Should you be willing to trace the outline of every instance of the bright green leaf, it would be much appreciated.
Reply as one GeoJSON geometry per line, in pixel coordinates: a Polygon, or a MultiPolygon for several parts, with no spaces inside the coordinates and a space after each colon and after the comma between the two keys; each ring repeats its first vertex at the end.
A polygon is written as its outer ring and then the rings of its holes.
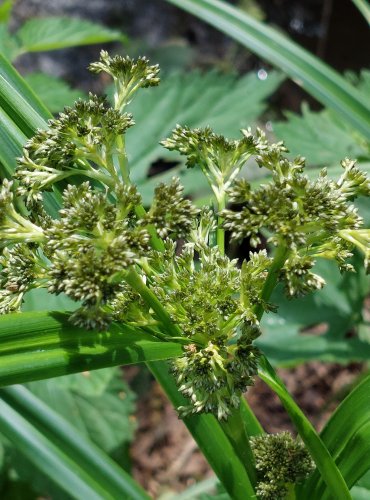
{"type": "Polygon", "coordinates": [[[81,91],[77,89],[73,89],[62,79],[41,73],[32,73],[25,76],[25,80],[33,90],[42,100],[45,105],[52,113],[56,113],[62,111],[65,106],[72,106],[77,99],[84,98],[85,94],[81,91]]]}
{"type": "Polygon", "coordinates": [[[182,355],[182,347],[176,343],[159,341],[147,334],[126,325],[113,325],[108,332],[98,332],[88,331],[72,326],[68,321],[68,315],[61,313],[34,312],[30,313],[19,313],[0,316],[0,386],[40,379],[123,364],[130,364],[153,360],[166,359],[182,355]]]}
{"type": "Polygon", "coordinates": [[[29,20],[17,31],[16,35],[20,42],[21,47],[18,52],[30,52],[47,51],[82,45],[99,44],[114,41],[124,41],[125,37],[121,32],[107,28],[99,24],[86,20],[67,17],[49,17],[45,18],[34,18],[29,20]]]}
{"type": "MultiPolygon", "coordinates": [[[[225,75],[215,72],[203,73],[197,72],[172,74],[163,79],[160,86],[149,92],[143,92],[140,97],[131,103],[130,109],[138,126],[130,129],[127,134],[127,147],[132,173],[132,179],[144,187],[150,165],[158,160],[180,163],[182,159],[175,153],[169,153],[158,142],[167,137],[178,122],[193,127],[203,127],[209,125],[217,132],[232,137],[240,137],[240,129],[253,125],[266,108],[266,98],[272,94],[282,82],[282,76],[272,70],[265,80],[259,80],[256,74],[250,73],[240,79],[230,75],[225,75]],[[142,128],[139,124],[146,124],[142,128]]],[[[198,190],[199,182],[189,176],[189,184],[193,189],[192,195],[198,190]]],[[[173,176],[174,172],[170,170],[164,175],[173,176]]],[[[155,177],[150,182],[157,182],[155,177]]]]}

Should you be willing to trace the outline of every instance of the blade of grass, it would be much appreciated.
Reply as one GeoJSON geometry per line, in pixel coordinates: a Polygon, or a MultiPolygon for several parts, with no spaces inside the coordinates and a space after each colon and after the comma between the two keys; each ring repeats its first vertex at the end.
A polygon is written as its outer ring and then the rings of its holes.
{"type": "Polygon", "coordinates": [[[87,331],[73,326],[68,320],[68,315],[60,312],[31,312],[0,316],[0,386],[20,383],[105,367],[171,358],[182,354],[181,345],[174,342],[163,342],[139,330],[126,325],[114,325],[106,332],[87,331]]]}
{"type": "Polygon", "coordinates": [[[68,422],[24,387],[20,386],[14,386],[0,390],[0,405],[9,405],[2,419],[0,416],[0,429],[6,433],[12,441],[35,465],[41,469],[60,486],[70,493],[72,488],[78,488],[72,491],[73,498],[83,498],[85,494],[90,495],[86,498],[129,498],[135,500],[145,500],[150,498],[133,479],[108,456],[79,432],[68,422]],[[78,475],[83,483],[79,484],[74,478],[74,474],[78,475]],[[12,414],[15,418],[14,422],[7,420],[12,414]],[[44,463],[43,456],[52,462],[44,463]],[[63,454],[69,459],[64,460],[63,454]],[[92,491],[87,491],[91,485],[92,491]],[[53,464],[53,469],[48,468],[53,464]]]}
{"type": "Polygon", "coordinates": [[[200,18],[239,42],[262,58],[281,69],[308,92],[324,105],[336,111],[368,139],[370,139],[370,109],[359,92],[334,70],[319,59],[293,42],[286,36],[233,6],[218,0],[166,0],[170,3],[200,18]]]}
{"type": "Polygon", "coordinates": [[[369,3],[365,0],[352,0],[367,22],[369,25],[370,23],[370,7],[369,3]]]}
{"type": "Polygon", "coordinates": [[[331,496],[337,500],[349,500],[352,498],[345,481],[324,443],[302,411],[294,401],[282,382],[276,374],[266,358],[262,356],[260,362],[260,366],[259,375],[264,381],[278,396],[289,415],[299,434],[306,445],[318,469],[330,492],[331,496]]]}
{"type": "MultiPolygon", "coordinates": [[[[183,421],[193,436],[202,452],[230,496],[234,500],[243,500],[255,498],[255,494],[250,480],[245,469],[231,443],[225,434],[220,424],[214,416],[210,414],[186,416],[183,421]]],[[[173,377],[169,372],[168,365],[163,362],[152,362],[147,365],[162,387],[175,408],[188,403],[179,392],[173,377]]]]}

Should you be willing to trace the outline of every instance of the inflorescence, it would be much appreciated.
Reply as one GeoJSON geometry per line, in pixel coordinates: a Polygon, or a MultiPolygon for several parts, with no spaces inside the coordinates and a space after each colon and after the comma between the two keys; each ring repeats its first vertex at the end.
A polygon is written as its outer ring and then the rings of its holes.
{"type": "Polygon", "coordinates": [[[275,261],[263,250],[252,252],[241,266],[224,254],[224,234],[227,230],[234,241],[249,238],[252,247],[261,244],[261,234],[268,234],[270,243],[286,252],[277,274],[289,296],[303,294],[323,286],[324,280],[311,270],[318,257],[336,260],[341,270],[352,270],[348,260],[355,246],[362,250],[369,263],[369,234],[352,202],[357,196],[370,196],[369,181],[351,160],[342,161],[343,175],[334,182],[324,169],[317,180],[310,180],[304,173],[304,159],[288,160],[283,143],[269,144],[262,130],[243,130],[240,140],[230,140],[214,133],[209,127],[199,129],[177,126],[171,137],[161,142],[165,147],[186,156],[187,167],[201,168],[215,196],[215,206],[198,209],[185,195],[177,178],[156,188],[151,206],[144,208],[137,187],[131,183],[124,135],[135,122],[126,108],[138,90],[159,84],[158,66],[151,66],[146,58],[111,57],[103,50],[100,60],[89,67],[95,73],[106,72],[113,78],[115,86],[114,104],[91,94],[86,101],[80,100],[51,121],[47,130],[39,130],[25,146],[12,182],[5,179],[0,187],[0,288],[0,314],[20,310],[25,294],[38,287],[46,288],[51,294],[64,294],[77,303],[70,321],[85,329],[107,329],[111,322],[125,322],[161,339],[169,339],[183,344],[184,354],[171,363],[180,391],[190,402],[179,409],[182,415],[200,412],[212,412],[220,419],[227,418],[257,374],[259,353],[253,342],[261,334],[259,323],[261,312],[275,310],[269,302],[268,284],[275,261]],[[270,173],[270,181],[256,188],[237,176],[250,157],[270,173]],[[49,212],[46,191],[58,192],[59,212],[49,212]]]}
{"type": "Polygon", "coordinates": [[[266,434],[259,436],[252,437],[250,440],[251,446],[255,459],[258,480],[256,490],[258,498],[265,500],[285,500],[290,487],[297,483],[301,482],[308,477],[314,468],[314,464],[310,456],[302,442],[294,439],[289,432],[282,432],[278,434],[266,434]]]}

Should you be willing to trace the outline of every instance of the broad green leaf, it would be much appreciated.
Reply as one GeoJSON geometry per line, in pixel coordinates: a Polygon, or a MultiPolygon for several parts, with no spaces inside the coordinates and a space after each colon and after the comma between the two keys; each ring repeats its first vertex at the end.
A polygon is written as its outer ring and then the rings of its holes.
{"type": "MultiPolygon", "coordinates": [[[[329,451],[335,460],[345,479],[347,484],[351,488],[370,468],[370,406],[369,402],[370,386],[370,376],[367,376],[347,397],[336,410],[322,431],[321,436],[329,451]]],[[[311,498],[330,499],[319,475],[316,471],[304,485],[301,489],[299,498],[310,500],[311,498]]]]}
{"type": "MultiPolygon", "coordinates": [[[[199,447],[226,490],[234,500],[243,500],[254,497],[254,491],[246,471],[230,442],[224,433],[220,423],[212,414],[200,414],[183,418],[185,424],[195,439],[199,447]]],[[[166,364],[159,362],[151,363],[147,365],[162,387],[175,408],[187,403],[184,398],[179,392],[173,377],[170,373],[166,364]]]]}
{"type": "Polygon", "coordinates": [[[166,0],[170,3],[200,18],[239,42],[247,48],[283,71],[308,92],[326,106],[340,114],[350,125],[369,139],[370,135],[370,108],[359,91],[351,85],[334,70],[319,59],[293,42],[286,36],[275,29],[254,19],[249,15],[229,4],[218,0],[166,0]]]}
{"type": "Polygon", "coordinates": [[[0,390],[0,431],[35,465],[51,479],[74,498],[104,499],[129,498],[141,500],[149,498],[127,473],[120,468],[96,446],[74,429],[67,420],[60,416],[25,388],[20,385],[0,390]]]}
{"type": "Polygon", "coordinates": [[[356,484],[351,490],[351,494],[353,498],[353,500],[368,500],[370,497],[370,469],[356,484]]]}
{"type": "Polygon", "coordinates": [[[292,366],[312,359],[326,361],[347,363],[353,361],[367,361],[370,357],[370,343],[362,341],[357,338],[346,338],[347,333],[362,323],[362,312],[363,302],[369,291],[369,281],[365,274],[362,257],[357,255],[353,262],[357,272],[340,274],[335,263],[319,259],[314,270],[325,279],[327,283],[323,289],[310,294],[303,298],[290,300],[285,297],[281,287],[277,289],[271,300],[279,306],[277,314],[270,313],[264,316],[261,324],[263,333],[258,344],[274,365],[285,366],[292,366]],[[305,328],[312,327],[323,322],[328,329],[324,334],[302,333],[305,328]]]}
{"type": "Polygon", "coordinates": [[[306,157],[308,164],[324,166],[338,163],[343,159],[347,157],[354,158],[367,154],[365,145],[358,140],[349,127],[344,126],[343,120],[326,110],[319,112],[310,111],[307,105],[302,105],[302,116],[290,112],[286,113],[287,122],[276,122],[273,126],[274,132],[279,139],[284,141],[293,155],[300,155],[306,157]]]}
{"type": "Polygon", "coordinates": [[[34,18],[29,20],[17,31],[16,35],[20,43],[19,53],[56,50],[68,47],[95,44],[99,44],[114,41],[125,41],[126,37],[121,32],[107,28],[99,24],[86,20],[76,18],[64,17],[48,17],[44,18],[34,18]]]}
{"type": "Polygon", "coordinates": [[[37,312],[30,313],[19,313],[0,316],[0,386],[52,377],[123,364],[129,364],[147,361],[165,359],[182,355],[182,347],[176,343],[159,341],[147,334],[126,325],[113,325],[108,332],[98,332],[88,331],[72,326],[68,321],[68,315],[63,313],[37,312]]]}
{"type": "MultiPolygon", "coordinates": [[[[142,183],[146,180],[150,165],[157,160],[162,160],[179,163],[183,160],[175,153],[170,153],[160,145],[159,141],[167,137],[177,123],[195,127],[211,126],[218,133],[222,133],[232,137],[240,137],[240,128],[245,128],[254,124],[266,107],[265,99],[275,91],[282,81],[281,75],[272,71],[265,80],[259,80],[256,74],[252,73],[240,78],[230,75],[224,75],[216,72],[202,73],[197,72],[185,73],[181,72],[170,75],[164,78],[159,87],[141,93],[140,98],[134,99],[130,106],[130,110],[133,114],[137,125],[128,131],[126,140],[133,181],[142,183]]],[[[192,187],[197,190],[197,181],[193,181],[192,187]]],[[[167,174],[172,175],[171,169],[167,174]]]]}
{"type": "MultiPolygon", "coordinates": [[[[19,49],[19,46],[17,40],[9,31],[7,24],[0,22],[0,53],[10,61],[14,59],[19,49]]],[[[3,6],[0,6],[0,10],[1,8],[3,6]]],[[[1,17],[1,12],[0,15],[1,17]]]]}
{"type": "Polygon", "coordinates": [[[132,440],[134,427],[130,417],[134,411],[133,394],[122,378],[122,371],[118,368],[108,368],[101,370],[97,370],[51,379],[28,383],[27,386],[31,392],[55,411],[66,419],[84,436],[90,439],[105,452],[110,454],[132,440]]]}
{"type": "Polygon", "coordinates": [[[84,98],[85,94],[81,90],[73,89],[62,79],[41,73],[32,73],[25,76],[25,80],[35,93],[37,95],[41,98],[44,104],[52,113],[56,113],[62,111],[65,106],[72,106],[77,99],[84,98]]]}

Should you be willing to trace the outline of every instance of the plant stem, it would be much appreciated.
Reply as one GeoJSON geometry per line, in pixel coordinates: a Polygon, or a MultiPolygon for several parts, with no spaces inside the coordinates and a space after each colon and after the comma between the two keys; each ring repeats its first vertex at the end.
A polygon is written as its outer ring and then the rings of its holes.
{"type": "Polygon", "coordinates": [[[311,454],[323,479],[327,485],[333,498],[337,500],[349,500],[352,498],[345,481],[328,450],[318,434],[310,422],[288,392],[285,386],[265,357],[261,356],[259,376],[277,394],[295,426],[298,432],[311,454]]]}
{"type": "MultiPolygon", "coordinates": [[[[272,293],[277,283],[280,271],[282,268],[289,254],[289,250],[283,245],[279,245],[276,249],[275,255],[270,268],[264,285],[262,291],[261,295],[261,299],[265,302],[269,300],[272,293]]],[[[262,304],[258,304],[254,311],[259,321],[262,318],[264,311],[262,304]]]]}
{"type": "Polygon", "coordinates": [[[168,334],[172,337],[182,337],[182,331],[176,324],[172,322],[170,316],[153,292],[149,289],[135,269],[131,268],[124,276],[125,281],[136,291],[138,292],[145,302],[148,305],[152,308],[163,325],[168,334]]]}
{"type": "Polygon", "coordinates": [[[256,474],[254,456],[250,444],[249,437],[239,408],[235,409],[226,421],[221,421],[221,426],[225,433],[228,437],[235,451],[239,457],[245,468],[252,484],[255,485],[256,481],[256,474]]]}
{"type": "MultiPolygon", "coordinates": [[[[224,255],[225,253],[225,231],[222,226],[224,221],[223,217],[219,215],[218,216],[217,229],[216,233],[217,245],[221,254],[224,255]]],[[[224,191],[219,195],[218,200],[218,211],[219,213],[223,210],[225,209],[226,203],[226,195],[224,191]]]]}

